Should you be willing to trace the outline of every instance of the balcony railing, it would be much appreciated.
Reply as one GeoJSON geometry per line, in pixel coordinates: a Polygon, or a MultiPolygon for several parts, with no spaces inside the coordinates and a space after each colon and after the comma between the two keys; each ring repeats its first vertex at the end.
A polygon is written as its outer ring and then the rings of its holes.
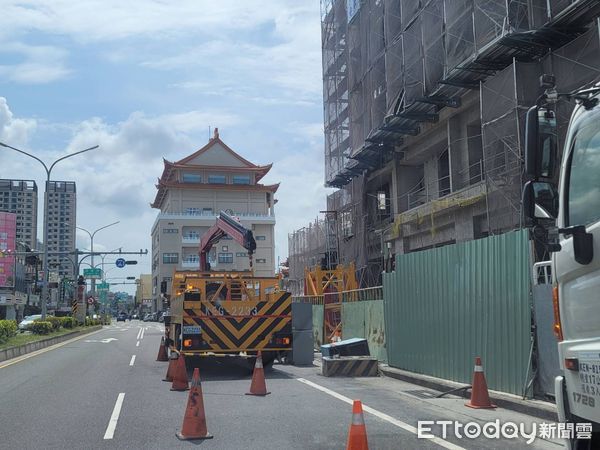
{"type": "Polygon", "coordinates": [[[199,269],[200,265],[199,260],[183,260],[181,264],[182,268],[186,268],[199,269]]]}
{"type": "Polygon", "coordinates": [[[200,242],[200,237],[198,236],[182,236],[182,243],[185,244],[199,244],[200,242]]]}

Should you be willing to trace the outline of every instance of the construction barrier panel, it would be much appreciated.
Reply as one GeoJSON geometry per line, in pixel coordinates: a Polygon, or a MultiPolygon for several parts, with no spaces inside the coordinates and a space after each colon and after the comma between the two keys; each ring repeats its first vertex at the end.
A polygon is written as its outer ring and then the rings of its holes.
{"type": "Polygon", "coordinates": [[[314,339],[314,343],[315,349],[320,349],[320,346],[328,342],[323,342],[323,327],[324,311],[324,307],[321,303],[320,305],[312,305],[312,310],[313,324],[312,324],[314,339]]]}
{"type": "Polygon", "coordinates": [[[357,338],[363,338],[368,340],[370,355],[376,357],[379,362],[387,362],[387,355],[385,345],[384,309],[383,300],[374,300],[370,301],[361,301],[342,304],[342,339],[357,338]]]}
{"type": "Polygon", "coordinates": [[[527,381],[531,342],[530,251],[527,229],[462,243],[397,256],[395,271],[384,275],[384,309],[387,353],[389,366],[468,384],[471,382],[473,358],[480,355],[486,364],[486,378],[490,389],[521,395],[527,381]]]}

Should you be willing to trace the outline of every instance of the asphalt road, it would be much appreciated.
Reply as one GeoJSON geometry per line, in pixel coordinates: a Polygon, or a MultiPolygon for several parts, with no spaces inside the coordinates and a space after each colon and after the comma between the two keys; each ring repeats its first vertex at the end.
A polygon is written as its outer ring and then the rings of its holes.
{"type": "MultiPolygon", "coordinates": [[[[114,325],[37,355],[0,363],[0,449],[170,449],[199,447],[216,449],[344,449],[351,418],[351,399],[361,399],[366,406],[365,420],[371,449],[450,448],[524,448],[524,439],[459,439],[453,435],[435,441],[418,438],[414,431],[418,420],[456,420],[482,423],[495,420],[530,423],[542,421],[504,410],[472,410],[464,407],[464,400],[459,398],[423,399],[417,395],[423,388],[387,378],[324,378],[316,367],[277,366],[267,373],[267,386],[271,394],[265,397],[246,396],[252,375],[245,369],[219,359],[202,361],[200,369],[208,429],[215,438],[206,441],[180,442],[174,434],[181,428],[188,392],[170,392],[170,383],[162,382],[168,363],[155,361],[162,330],[162,324],[133,321],[114,325]]],[[[537,439],[529,448],[561,448],[555,443],[537,439]]],[[[435,430],[436,436],[441,436],[441,430],[435,430]]]]}

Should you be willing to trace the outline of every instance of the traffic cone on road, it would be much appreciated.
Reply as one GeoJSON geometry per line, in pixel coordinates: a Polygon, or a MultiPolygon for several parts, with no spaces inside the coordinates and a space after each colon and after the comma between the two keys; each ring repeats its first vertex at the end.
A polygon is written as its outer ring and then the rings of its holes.
{"type": "Polygon", "coordinates": [[[368,450],[368,444],[366,430],[362,408],[362,404],[360,400],[354,400],[353,405],[351,426],[349,431],[346,450],[368,450]]]}
{"type": "Polygon", "coordinates": [[[164,337],[163,338],[162,336],[156,361],[164,362],[169,360],[168,356],[167,355],[166,347],[164,337]]]}
{"type": "Polygon", "coordinates": [[[171,391],[184,391],[189,389],[189,386],[187,372],[185,364],[185,359],[183,354],[179,354],[172,376],[173,377],[171,391]]]}
{"type": "Polygon", "coordinates": [[[177,360],[174,353],[173,352],[170,358],[169,357],[169,362],[167,372],[163,381],[172,382],[173,380],[173,374],[177,360]]]}
{"type": "Polygon", "coordinates": [[[257,356],[252,378],[250,390],[246,395],[265,396],[271,393],[267,391],[263,365],[262,360],[262,354],[260,350],[257,356]]]}
{"type": "Polygon", "coordinates": [[[476,357],[473,377],[471,398],[470,402],[465,404],[468,407],[479,409],[485,408],[490,409],[496,408],[496,406],[491,403],[480,356],[476,357]]]}
{"type": "Polygon", "coordinates": [[[203,402],[203,398],[199,375],[199,369],[195,367],[193,375],[182,427],[180,432],[175,435],[181,440],[208,439],[214,438],[208,433],[207,429],[205,413],[203,402]]]}

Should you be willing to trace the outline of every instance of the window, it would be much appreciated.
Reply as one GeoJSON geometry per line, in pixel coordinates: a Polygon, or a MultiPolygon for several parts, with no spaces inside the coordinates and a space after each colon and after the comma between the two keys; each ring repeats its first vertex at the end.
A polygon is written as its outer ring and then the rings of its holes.
{"type": "Polygon", "coordinates": [[[182,180],[185,183],[200,183],[202,182],[202,178],[200,174],[187,173],[183,173],[182,180]]]}
{"type": "Polygon", "coordinates": [[[263,235],[259,236],[256,236],[255,239],[257,241],[264,241],[266,240],[266,236],[262,236],[263,235]]]}
{"type": "Polygon", "coordinates": [[[191,215],[196,215],[201,214],[201,212],[200,208],[190,207],[192,208],[186,208],[185,213],[191,215]]]}
{"type": "Polygon", "coordinates": [[[245,185],[249,185],[250,183],[250,175],[233,175],[233,184],[245,185]]]}
{"type": "Polygon", "coordinates": [[[163,264],[174,264],[178,263],[178,253],[163,253],[163,264]]]}
{"type": "Polygon", "coordinates": [[[236,257],[246,257],[249,255],[245,252],[238,252],[237,254],[236,252],[236,257]]]}
{"type": "Polygon", "coordinates": [[[222,251],[224,252],[228,252],[228,246],[222,246],[222,251]]]}
{"type": "Polygon", "coordinates": [[[179,230],[176,228],[164,228],[163,231],[164,234],[178,234],[179,230]]]}
{"type": "Polygon", "coordinates": [[[211,184],[226,184],[226,179],[225,175],[214,175],[214,174],[208,176],[208,182],[211,184]]]}
{"type": "Polygon", "coordinates": [[[205,215],[212,215],[213,213],[213,209],[209,207],[206,207],[202,208],[202,214],[205,215]]]}
{"type": "Polygon", "coordinates": [[[257,258],[259,259],[256,259],[256,263],[266,263],[266,259],[261,258],[257,258]]]}
{"type": "Polygon", "coordinates": [[[227,264],[233,263],[233,253],[219,253],[218,256],[218,263],[227,264]]]}
{"type": "Polygon", "coordinates": [[[189,254],[191,255],[186,255],[184,259],[184,262],[189,263],[198,263],[199,261],[199,255],[195,254],[189,254]]]}
{"type": "Polygon", "coordinates": [[[575,138],[569,166],[567,201],[568,208],[567,213],[569,226],[586,225],[600,220],[600,178],[598,174],[600,170],[600,130],[597,125],[600,114],[600,108],[596,108],[592,114],[586,114],[578,124],[575,134],[575,138]]]}

